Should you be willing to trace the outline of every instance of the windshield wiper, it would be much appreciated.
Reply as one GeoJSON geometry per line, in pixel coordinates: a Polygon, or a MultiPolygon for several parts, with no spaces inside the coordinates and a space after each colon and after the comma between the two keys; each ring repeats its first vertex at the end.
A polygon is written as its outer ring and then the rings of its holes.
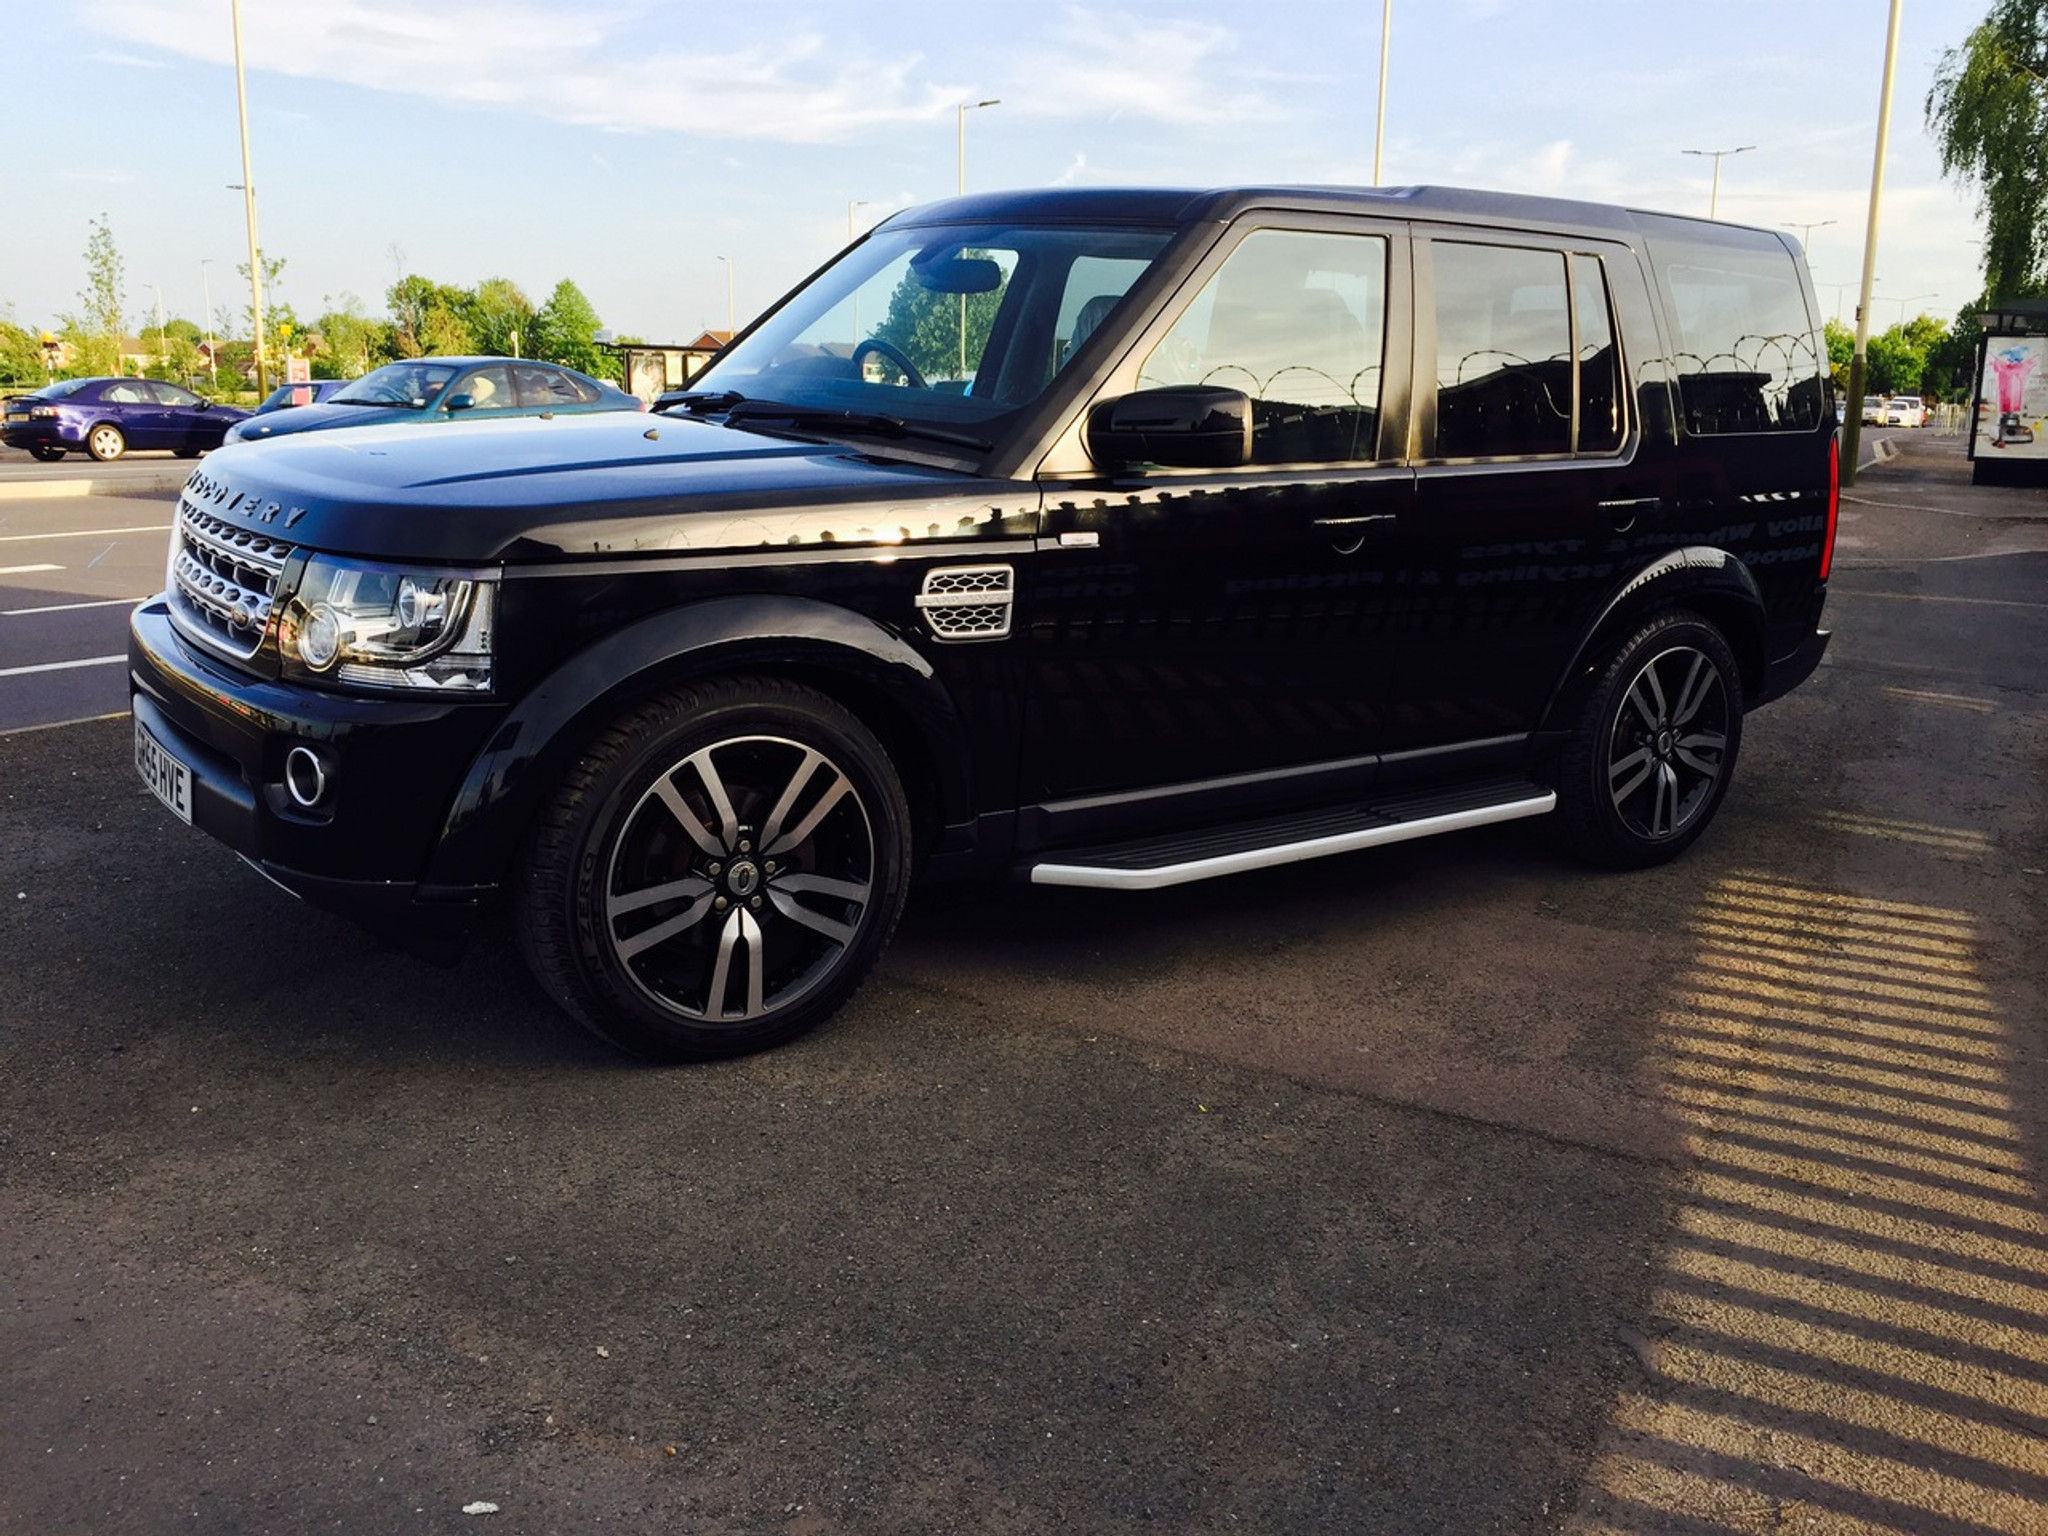
{"type": "Polygon", "coordinates": [[[725,410],[743,402],[744,397],[736,392],[727,390],[690,392],[675,396],[667,400],[661,408],[664,413],[680,408],[691,413],[707,413],[725,410]]]}
{"type": "Polygon", "coordinates": [[[726,421],[786,421],[793,427],[842,431],[896,438],[915,438],[985,452],[993,445],[985,438],[880,413],[805,407],[764,400],[739,401],[726,411],[726,421]]]}

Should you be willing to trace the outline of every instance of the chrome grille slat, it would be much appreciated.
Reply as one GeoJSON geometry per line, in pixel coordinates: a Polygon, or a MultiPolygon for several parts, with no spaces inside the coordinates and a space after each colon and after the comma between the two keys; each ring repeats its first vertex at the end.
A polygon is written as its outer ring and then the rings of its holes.
{"type": "Polygon", "coordinates": [[[278,580],[296,546],[265,531],[247,528],[200,508],[190,484],[179,502],[169,569],[170,611],[180,631],[212,650],[237,660],[251,659],[260,646],[269,623],[278,580]]]}

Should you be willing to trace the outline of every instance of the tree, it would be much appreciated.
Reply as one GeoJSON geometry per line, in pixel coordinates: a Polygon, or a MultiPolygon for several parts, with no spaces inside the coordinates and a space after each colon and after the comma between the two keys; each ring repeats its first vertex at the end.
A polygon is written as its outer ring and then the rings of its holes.
{"type": "Polygon", "coordinates": [[[1971,32],[1961,47],[1944,53],[1924,107],[1947,174],[1976,189],[1986,228],[1983,261],[1987,295],[1995,299],[2037,296],[2048,291],[2048,154],[2048,0],[1996,0],[1984,22],[1971,32]]]}
{"type": "Polygon", "coordinates": [[[429,279],[416,274],[400,278],[386,293],[392,319],[392,350],[397,357],[409,358],[432,354],[460,354],[476,350],[465,316],[475,299],[467,289],[435,284],[429,279]]]}
{"type": "Polygon", "coordinates": [[[874,336],[893,345],[912,361],[927,379],[952,379],[961,374],[963,321],[965,336],[964,354],[970,370],[985,349],[1002,296],[1002,288],[964,296],[928,289],[921,284],[914,269],[906,272],[892,296],[886,313],[874,336]]]}
{"type": "Polygon", "coordinates": [[[322,343],[321,355],[315,360],[313,371],[317,377],[355,378],[393,357],[391,324],[364,315],[360,298],[345,291],[338,306],[332,299],[324,300],[330,308],[314,324],[322,343]]]}
{"type": "Polygon", "coordinates": [[[595,377],[614,380],[620,376],[621,364],[617,355],[600,346],[595,336],[602,324],[592,304],[573,282],[565,278],[557,284],[549,299],[533,319],[533,356],[560,363],[595,377]]]}
{"type": "Polygon", "coordinates": [[[78,295],[82,311],[63,317],[65,331],[73,346],[75,363],[87,375],[119,373],[125,308],[125,269],[104,213],[93,225],[85,251],[87,285],[78,295]]]}
{"type": "Polygon", "coordinates": [[[11,319],[0,317],[0,382],[16,384],[27,383],[41,383],[45,377],[45,368],[38,336],[14,323],[11,319]]]}
{"type": "MultiPolygon", "coordinates": [[[[270,257],[259,248],[257,253],[262,273],[262,296],[265,324],[265,350],[267,358],[275,360],[288,356],[295,341],[304,331],[291,305],[280,298],[286,259],[270,257]]],[[[245,306],[241,312],[243,321],[253,336],[253,308],[245,306]]],[[[250,269],[246,262],[238,264],[237,271],[245,284],[249,281],[250,269]]]]}
{"type": "Polygon", "coordinates": [[[523,292],[508,278],[489,278],[480,283],[471,298],[464,318],[479,351],[502,355],[522,355],[531,351],[535,310],[523,292]]]}

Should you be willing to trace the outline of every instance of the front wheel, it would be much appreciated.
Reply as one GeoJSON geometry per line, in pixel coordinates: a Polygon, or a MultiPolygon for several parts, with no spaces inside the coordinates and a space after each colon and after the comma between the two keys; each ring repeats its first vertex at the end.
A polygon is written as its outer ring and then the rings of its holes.
{"type": "Polygon", "coordinates": [[[119,458],[126,450],[125,436],[119,428],[109,423],[103,423],[93,427],[88,434],[86,446],[90,455],[97,461],[108,462],[119,458]]]}
{"type": "Polygon", "coordinates": [[[1673,858],[1694,842],[1714,817],[1732,777],[1741,738],[1743,706],[1740,675],[1733,653],[1718,628],[1693,613],[1674,610],[1647,621],[1616,651],[1589,691],[1557,768],[1560,827],[1573,851],[1595,863],[1616,867],[1643,867],[1673,858]]]}
{"type": "Polygon", "coordinates": [[[579,756],[530,839],[519,888],[519,922],[529,963],[548,992],[590,1031],[638,1055],[672,1061],[712,1059],[779,1045],[824,1021],[857,989],[893,932],[905,900],[911,854],[908,811],[896,772],[880,742],[843,707],[810,689],[776,678],[733,678],[698,684],[647,701],[614,720],[579,756]]]}

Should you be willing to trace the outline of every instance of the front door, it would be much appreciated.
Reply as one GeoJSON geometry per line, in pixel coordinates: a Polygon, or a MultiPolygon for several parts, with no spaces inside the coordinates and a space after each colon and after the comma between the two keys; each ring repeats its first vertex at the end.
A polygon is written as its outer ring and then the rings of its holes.
{"type": "MultiPolygon", "coordinates": [[[[1253,463],[1230,472],[1162,470],[1047,483],[1042,533],[1023,595],[1029,691],[1023,800],[1028,804],[1141,795],[1154,788],[1229,781],[1248,804],[1287,799],[1303,768],[1353,762],[1364,777],[1382,736],[1392,647],[1393,559],[1412,498],[1412,479],[1383,415],[1391,287],[1405,316],[1405,259],[1395,231],[1362,225],[1350,230],[1256,227],[1212,257],[1194,296],[1137,363],[1136,388],[1200,383],[1241,389],[1254,401],[1253,463]]],[[[1405,363],[1406,319],[1392,329],[1405,363]]]]}

